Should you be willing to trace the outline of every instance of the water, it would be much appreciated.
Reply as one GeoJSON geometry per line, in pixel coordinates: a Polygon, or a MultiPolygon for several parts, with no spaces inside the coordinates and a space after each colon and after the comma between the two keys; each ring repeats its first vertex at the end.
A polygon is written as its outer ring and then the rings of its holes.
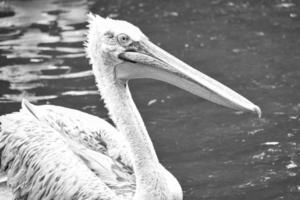
{"type": "Polygon", "coordinates": [[[130,83],[134,98],[144,119],[161,162],[179,179],[184,191],[184,199],[227,200],[255,199],[264,200],[295,200],[300,198],[300,121],[299,117],[300,109],[300,69],[300,6],[298,1],[284,0],[233,0],[149,1],[117,0],[87,1],[26,0],[22,1],[8,1],[0,6],[8,6],[5,10],[8,17],[0,18],[0,115],[20,109],[20,100],[24,97],[38,104],[49,103],[74,108],[106,118],[108,113],[104,108],[96,89],[94,79],[87,70],[91,70],[82,46],[86,29],[85,15],[90,11],[106,16],[128,20],[141,28],[152,41],[191,65],[234,89],[262,107],[263,117],[259,120],[253,115],[229,110],[205,101],[169,85],[157,81],[145,80],[134,81],[130,83]]]}

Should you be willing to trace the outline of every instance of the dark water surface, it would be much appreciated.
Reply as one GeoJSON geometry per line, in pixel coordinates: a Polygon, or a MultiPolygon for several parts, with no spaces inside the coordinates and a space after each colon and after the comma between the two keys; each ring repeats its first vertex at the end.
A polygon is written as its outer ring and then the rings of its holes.
{"type": "Polygon", "coordinates": [[[108,113],[104,108],[96,89],[94,79],[85,71],[90,69],[83,48],[84,33],[86,32],[86,13],[90,11],[105,16],[127,20],[140,27],[150,39],[171,53],[203,72],[224,83],[250,99],[262,108],[263,116],[260,120],[253,115],[229,110],[205,101],[169,85],[157,81],[143,80],[131,82],[131,91],[146,124],[161,162],[179,179],[184,191],[184,199],[227,200],[279,200],[283,199],[292,200],[300,199],[300,120],[299,116],[300,110],[300,1],[260,0],[194,0],[190,1],[174,0],[135,1],[131,0],[76,1],[66,0],[26,0],[0,3],[5,12],[1,13],[0,28],[0,115],[20,109],[20,100],[25,97],[38,104],[49,103],[74,108],[106,118],[108,113]]]}

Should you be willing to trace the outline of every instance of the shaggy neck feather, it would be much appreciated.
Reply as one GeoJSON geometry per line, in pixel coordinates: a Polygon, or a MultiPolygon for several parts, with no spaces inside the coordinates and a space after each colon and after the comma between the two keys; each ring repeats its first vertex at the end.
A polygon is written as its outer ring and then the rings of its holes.
{"type": "MultiPolygon", "coordinates": [[[[143,172],[145,172],[145,169],[150,169],[156,166],[159,162],[152,143],[144,124],[144,123],[132,99],[131,94],[129,90],[127,82],[120,81],[115,79],[112,71],[108,73],[103,72],[99,70],[102,64],[100,60],[99,62],[93,64],[93,70],[95,74],[98,87],[105,104],[109,112],[111,118],[120,132],[125,135],[125,137],[129,145],[134,161],[134,169],[138,180],[143,179],[143,172]]],[[[107,68],[113,70],[113,66],[107,68]]]]}

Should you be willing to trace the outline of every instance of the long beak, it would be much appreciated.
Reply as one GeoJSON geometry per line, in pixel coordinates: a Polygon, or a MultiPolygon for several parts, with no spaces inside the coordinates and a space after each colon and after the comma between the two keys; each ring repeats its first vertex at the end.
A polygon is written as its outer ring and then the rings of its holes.
{"type": "Polygon", "coordinates": [[[261,114],[261,111],[259,107],[226,86],[206,75],[188,65],[165,51],[152,43],[146,39],[145,40],[138,42],[138,47],[136,51],[128,51],[120,54],[119,58],[126,61],[116,66],[115,70],[117,78],[125,80],[141,78],[147,78],[154,79],[166,82],[176,86],[196,95],[205,99],[232,109],[252,112],[257,113],[260,118],[261,114]]]}

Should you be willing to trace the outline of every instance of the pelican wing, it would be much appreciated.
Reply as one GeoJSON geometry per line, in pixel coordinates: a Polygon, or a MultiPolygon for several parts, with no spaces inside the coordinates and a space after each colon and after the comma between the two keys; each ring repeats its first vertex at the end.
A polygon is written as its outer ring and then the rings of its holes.
{"type": "Polygon", "coordinates": [[[29,115],[22,113],[15,113],[1,117],[0,147],[1,163],[1,169],[7,172],[7,185],[12,188],[15,199],[28,199],[32,200],[41,199],[79,199],[85,196],[88,197],[82,199],[92,199],[98,197],[105,199],[115,199],[110,197],[116,196],[105,183],[95,175],[75,153],[69,148],[68,144],[61,135],[52,129],[38,123],[29,115]]]}
{"type": "Polygon", "coordinates": [[[132,168],[132,159],[130,155],[129,149],[123,135],[118,132],[118,130],[106,121],[98,117],[76,110],[64,107],[52,105],[45,105],[37,106],[30,103],[26,100],[22,100],[22,111],[30,113],[37,119],[42,123],[49,126],[53,128],[64,136],[74,141],[75,141],[89,149],[99,152],[108,156],[115,160],[118,160],[124,164],[127,168],[132,168]]]}
{"type": "Polygon", "coordinates": [[[93,116],[77,111],[65,108],[53,106],[35,106],[28,104],[30,107],[25,107],[23,103],[23,109],[19,112],[0,117],[1,126],[0,141],[1,169],[7,172],[8,181],[7,183],[13,190],[15,198],[33,199],[92,199],[96,197],[102,197],[99,199],[116,199],[121,193],[124,198],[127,196],[132,196],[135,188],[135,182],[133,173],[131,167],[126,165],[122,160],[122,155],[114,147],[121,141],[118,139],[110,139],[115,137],[109,135],[109,131],[113,130],[117,137],[118,132],[110,125],[105,121],[93,116]]]}

